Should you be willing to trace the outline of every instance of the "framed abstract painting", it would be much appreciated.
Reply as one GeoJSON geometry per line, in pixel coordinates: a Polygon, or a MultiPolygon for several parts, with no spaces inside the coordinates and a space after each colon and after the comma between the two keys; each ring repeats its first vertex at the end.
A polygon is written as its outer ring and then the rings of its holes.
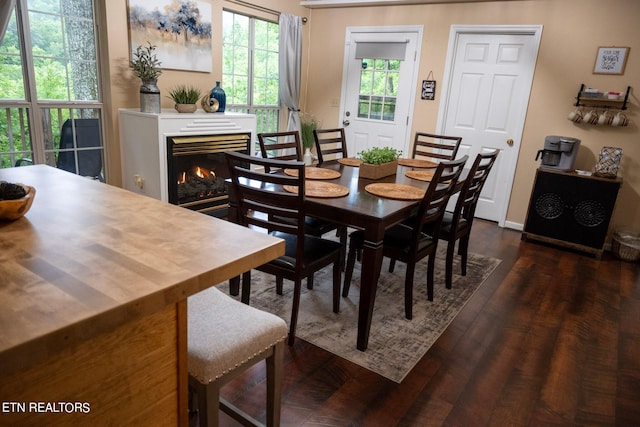
{"type": "Polygon", "coordinates": [[[190,0],[128,0],[127,6],[130,49],[130,56],[135,51],[137,46],[151,44],[156,46],[157,56],[161,63],[161,68],[168,69],[208,72],[212,72],[212,38],[211,7],[209,2],[190,0]]]}

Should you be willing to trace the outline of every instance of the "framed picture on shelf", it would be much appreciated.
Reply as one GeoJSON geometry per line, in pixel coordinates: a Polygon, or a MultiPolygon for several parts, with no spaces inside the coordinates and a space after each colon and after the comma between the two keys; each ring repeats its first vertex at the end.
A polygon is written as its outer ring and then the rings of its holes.
{"type": "Polygon", "coordinates": [[[624,74],[627,59],[630,48],[628,47],[599,47],[598,50],[593,73],[596,74],[615,74],[620,75],[624,74]]]}

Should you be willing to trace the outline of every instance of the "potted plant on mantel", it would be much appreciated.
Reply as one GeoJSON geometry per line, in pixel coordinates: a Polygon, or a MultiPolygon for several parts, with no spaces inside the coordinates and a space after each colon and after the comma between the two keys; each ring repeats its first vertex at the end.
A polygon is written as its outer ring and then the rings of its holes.
{"type": "Polygon", "coordinates": [[[161,109],[160,106],[160,91],[157,85],[157,77],[163,73],[160,67],[161,63],[157,58],[155,51],[156,47],[149,42],[146,46],[138,46],[133,54],[133,59],[129,62],[136,76],[141,79],[142,83],[140,90],[140,107],[142,112],[146,112],[159,114],[161,109]]]}
{"type": "Polygon", "coordinates": [[[398,166],[398,159],[402,153],[401,151],[387,147],[379,148],[378,146],[370,149],[359,152],[358,156],[362,162],[359,167],[359,177],[370,179],[378,179],[395,174],[398,166]]]}
{"type": "Polygon", "coordinates": [[[174,101],[176,110],[181,113],[194,113],[197,109],[197,103],[199,100],[201,95],[201,91],[195,87],[187,85],[179,85],[170,89],[168,97],[174,101]]]}

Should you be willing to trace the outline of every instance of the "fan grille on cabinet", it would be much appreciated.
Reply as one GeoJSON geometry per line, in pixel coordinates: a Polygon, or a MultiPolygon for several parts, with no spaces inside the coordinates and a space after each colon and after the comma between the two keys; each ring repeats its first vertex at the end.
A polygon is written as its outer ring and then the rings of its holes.
{"type": "Polygon", "coordinates": [[[538,214],[543,218],[548,219],[554,219],[559,217],[562,215],[564,208],[563,200],[558,194],[552,193],[544,193],[538,198],[535,203],[535,209],[538,214]]]}
{"type": "Polygon", "coordinates": [[[581,225],[587,227],[594,227],[600,225],[608,217],[604,206],[599,202],[592,200],[584,200],[577,204],[574,210],[574,219],[581,225]]]}

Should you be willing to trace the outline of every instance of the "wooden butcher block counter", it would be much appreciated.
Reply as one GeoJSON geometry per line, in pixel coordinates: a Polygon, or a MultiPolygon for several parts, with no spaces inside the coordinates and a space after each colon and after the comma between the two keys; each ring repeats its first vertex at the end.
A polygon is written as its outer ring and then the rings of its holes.
{"type": "Polygon", "coordinates": [[[233,224],[47,166],[37,165],[0,170],[0,181],[19,182],[36,188],[35,202],[24,217],[12,222],[0,221],[0,425],[187,425],[186,297],[279,256],[284,250],[283,241],[233,224]]]}

